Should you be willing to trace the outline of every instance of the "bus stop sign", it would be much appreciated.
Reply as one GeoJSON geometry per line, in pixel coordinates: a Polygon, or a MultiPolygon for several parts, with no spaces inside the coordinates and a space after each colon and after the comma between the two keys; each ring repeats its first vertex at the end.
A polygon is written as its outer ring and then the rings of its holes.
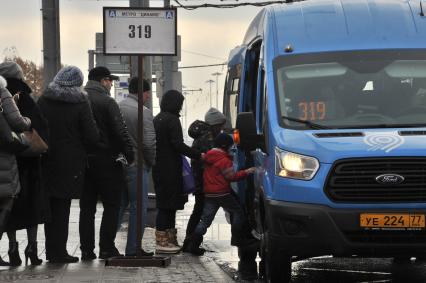
{"type": "Polygon", "coordinates": [[[177,51],[177,12],[176,8],[137,8],[115,7],[103,7],[104,47],[104,54],[109,55],[176,55],[177,51]]]}

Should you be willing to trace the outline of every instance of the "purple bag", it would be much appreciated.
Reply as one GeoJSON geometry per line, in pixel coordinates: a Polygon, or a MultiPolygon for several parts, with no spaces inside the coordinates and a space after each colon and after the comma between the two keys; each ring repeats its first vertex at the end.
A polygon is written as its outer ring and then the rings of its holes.
{"type": "Polygon", "coordinates": [[[183,186],[183,193],[186,194],[190,194],[195,192],[196,190],[195,182],[191,167],[188,161],[185,156],[182,155],[182,166],[183,186]]]}

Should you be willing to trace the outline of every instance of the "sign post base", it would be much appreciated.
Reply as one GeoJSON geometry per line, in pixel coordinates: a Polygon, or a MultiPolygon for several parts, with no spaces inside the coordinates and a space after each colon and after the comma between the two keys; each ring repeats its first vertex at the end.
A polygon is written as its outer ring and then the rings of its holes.
{"type": "Polygon", "coordinates": [[[169,266],[171,262],[171,258],[166,256],[125,256],[123,257],[116,257],[110,258],[105,261],[105,266],[130,267],[165,267],[169,266]]]}

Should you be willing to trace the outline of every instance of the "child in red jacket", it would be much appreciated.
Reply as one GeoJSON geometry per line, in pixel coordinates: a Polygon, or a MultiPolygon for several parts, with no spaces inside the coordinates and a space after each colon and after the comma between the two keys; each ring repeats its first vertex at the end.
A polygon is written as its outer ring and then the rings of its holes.
{"type": "Polygon", "coordinates": [[[244,245],[254,240],[254,239],[247,235],[244,225],[246,221],[243,210],[238,201],[232,193],[230,183],[241,180],[254,172],[254,167],[236,172],[233,168],[232,156],[227,152],[233,144],[233,140],[229,135],[222,133],[217,136],[214,140],[214,148],[206,153],[204,157],[204,168],[203,179],[205,198],[205,202],[201,219],[194,231],[188,251],[195,255],[199,255],[203,254],[204,250],[199,248],[204,235],[214,219],[217,212],[220,207],[229,212],[231,216],[231,245],[238,246],[244,245]]]}

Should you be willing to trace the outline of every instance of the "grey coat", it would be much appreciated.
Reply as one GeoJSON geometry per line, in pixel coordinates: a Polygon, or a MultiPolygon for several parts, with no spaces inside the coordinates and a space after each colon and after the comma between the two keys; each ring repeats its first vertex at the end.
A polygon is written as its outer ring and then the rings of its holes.
{"type": "MultiPolygon", "coordinates": [[[[153,123],[153,116],[151,110],[144,106],[143,109],[143,150],[144,166],[149,168],[153,166],[155,162],[156,152],[156,138],[155,131],[153,123]]],[[[131,139],[135,154],[135,157],[137,156],[137,152],[138,146],[137,142],[138,106],[138,96],[131,94],[119,103],[119,106],[124,118],[131,139]]],[[[137,157],[135,159],[135,164],[137,164],[137,157]]]]}
{"type": "MultiPolygon", "coordinates": [[[[31,121],[27,118],[22,116],[19,111],[10,93],[6,88],[7,84],[5,79],[0,75],[0,95],[3,112],[2,113],[6,119],[11,129],[16,132],[22,132],[30,129],[31,121]]],[[[4,151],[0,151],[0,190],[5,191],[12,191],[16,194],[20,191],[20,187],[18,169],[16,160],[15,155],[4,151]]]]}

